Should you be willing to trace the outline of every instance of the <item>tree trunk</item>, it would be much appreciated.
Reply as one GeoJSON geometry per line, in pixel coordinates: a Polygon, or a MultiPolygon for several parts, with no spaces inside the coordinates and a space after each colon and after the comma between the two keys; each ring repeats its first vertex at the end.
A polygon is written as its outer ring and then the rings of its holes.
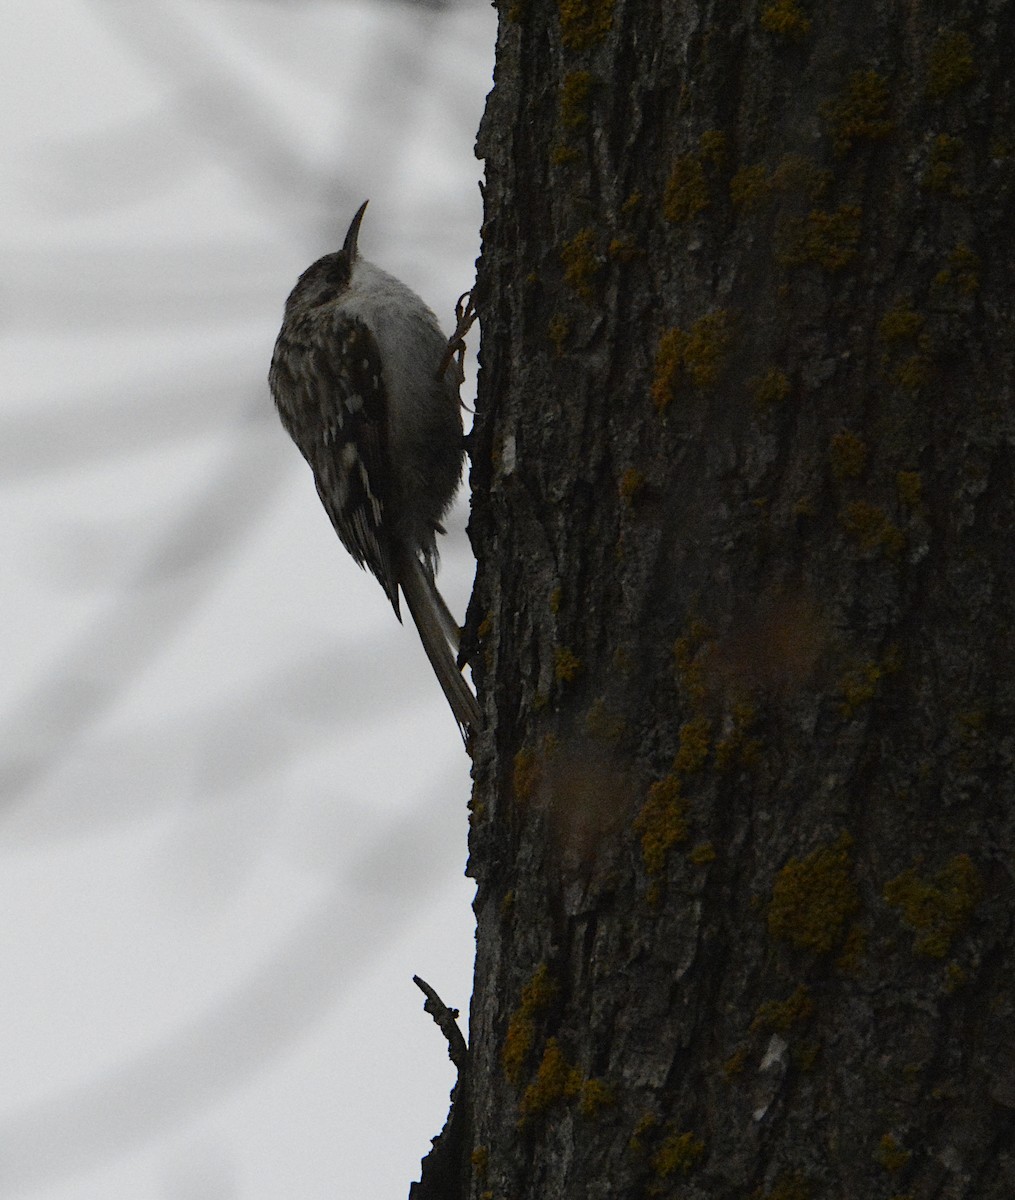
{"type": "Polygon", "coordinates": [[[470,621],[488,724],[477,740],[470,869],[477,881],[478,949],[459,1190],[475,1200],[666,1196],[756,1198],[1008,1198],[1015,1194],[1015,915],[1013,338],[1014,6],[1009,0],[948,4],[606,0],[504,0],[495,81],[480,139],[488,177],[480,289],[482,378],[473,449],[474,537],[480,564],[470,621]]]}

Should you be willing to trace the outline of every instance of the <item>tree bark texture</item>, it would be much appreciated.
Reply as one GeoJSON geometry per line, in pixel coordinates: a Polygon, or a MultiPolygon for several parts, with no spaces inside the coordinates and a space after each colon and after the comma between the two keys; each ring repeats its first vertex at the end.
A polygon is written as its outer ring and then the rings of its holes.
{"type": "Polygon", "coordinates": [[[495,81],[479,142],[488,175],[479,293],[484,342],[472,472],[478,574],[469,625],[488,724],[476,741],[470,868],[477,882],[478,947],[461,1191],[476,1200],[666,1196],[777,1200],[1015,1196],[1015,785],[1013,374],[1015,111],[1015,6],[1008,0],[928,4],[815,0],[503,0],[495,81]]]}

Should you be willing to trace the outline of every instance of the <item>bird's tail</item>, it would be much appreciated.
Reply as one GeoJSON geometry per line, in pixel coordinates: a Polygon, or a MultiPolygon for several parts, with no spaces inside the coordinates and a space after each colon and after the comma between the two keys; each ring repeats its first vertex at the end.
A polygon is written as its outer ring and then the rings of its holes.
{"type": "Polygon", "coordinates": [[[480,712],[476,698],[457,666],[450,644],[457,644],[457,628],[430,572],[415,555],[406,555],[399,574],[401,589],[428,658],[463,734],[479,726],[480,712]]]}

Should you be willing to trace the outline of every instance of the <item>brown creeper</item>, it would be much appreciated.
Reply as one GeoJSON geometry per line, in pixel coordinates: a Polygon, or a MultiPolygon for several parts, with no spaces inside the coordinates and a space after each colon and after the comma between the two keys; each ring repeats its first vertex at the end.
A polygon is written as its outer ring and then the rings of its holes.
{"type": "Polygon", "coordinates": [[[323,256],[303,272],[287,300],[269,374],[269,384],[283,424],[312,469],[320,499],[342,543],[359,565],[367,567],[379,581],[400,620],[399,591],[404,597],[428,657],[462,731],[479,724],[479,704],[455,663],[459,630],[434,582],[438,558],[436,534],[459,486],[464,454],[458,366],[447,353],[448,344],[431,309],[405,284],[359,256],[357,241],[366,201],[354,216],[341,250],[323,256]]]}

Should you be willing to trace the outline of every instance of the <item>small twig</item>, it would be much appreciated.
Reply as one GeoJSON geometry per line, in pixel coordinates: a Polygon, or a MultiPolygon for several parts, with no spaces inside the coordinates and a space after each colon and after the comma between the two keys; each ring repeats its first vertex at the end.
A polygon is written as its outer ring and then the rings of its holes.
{"type": "Polygon", "coordinates": [[[468,1047],[457,1023],[460,1011],[447,1007],[432,987],[418,976],[414,976],[413,981],[426,997],[424,1011],[431,1015],[448,1042],[449,1057],[461,1074],[467,1065],[468,1047]]]}

